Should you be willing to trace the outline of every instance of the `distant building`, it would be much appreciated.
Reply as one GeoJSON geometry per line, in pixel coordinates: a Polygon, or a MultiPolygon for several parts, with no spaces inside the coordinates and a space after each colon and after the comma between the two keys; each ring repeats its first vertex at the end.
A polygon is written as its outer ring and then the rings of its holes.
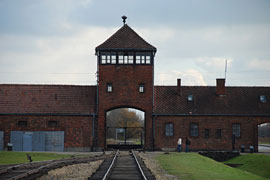
{"type": "Polygon", "coordinates": [[[144,141],[143,148],[150,150],[175,149],[179,136],[184,140],[189,137],[191,143],[190,150],[239,150],[243,144],[246,148],[253,146],[258,150],[258,125],[270,121],[270,87],[225,87],[225,79],[216,79],[217,87],[207,86],[181,86],[181,79],[177,79],[177,86],[154,86],[154,67],[156,48],[148,43],[125,23],[119,30],[103,43],[96,48],[98,67],[98,84],[94,86],[50,85],[26,85],[0,84],[0,149],[6,149],[10,142],[14,151],[87,151],[104,149],[108,148],[106,138],[106,113],[111,110],[119,108],[134,108],[144,112],[145,118],[143,137],[144,141]]]}

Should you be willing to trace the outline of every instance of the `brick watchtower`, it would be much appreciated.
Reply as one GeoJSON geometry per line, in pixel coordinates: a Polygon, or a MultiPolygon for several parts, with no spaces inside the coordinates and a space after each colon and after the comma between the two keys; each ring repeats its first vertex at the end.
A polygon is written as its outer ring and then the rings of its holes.
{"type": "Polygon", "coordinates": [[[121,28],[102,44],[96,47],[96,52],[98,64],[98,86],[97,84],[98,92],[98,126],[97,133],[98,142],[97,147],[106,148],[106,112],[113,109],[120,108],[134,108],[145,112],[145,148],[150,149],[152,146],[152,124],[153,102],[154,68],[154,56],[156,52],[156,48],[148,43],[142,38],[132,29],[125,23],[126,16],[123,16],[124,24],[121,28]]]}

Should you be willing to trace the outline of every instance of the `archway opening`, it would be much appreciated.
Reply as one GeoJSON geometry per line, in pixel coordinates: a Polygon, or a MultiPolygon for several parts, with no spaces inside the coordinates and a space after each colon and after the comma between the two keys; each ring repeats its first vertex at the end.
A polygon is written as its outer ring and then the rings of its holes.
{"type": "Polygon", "coordinates": [[[258,152],[270,152],[270,123],[264,123],[259,125],[258,126],[258,152]]]}
{"type": "Polygon", "coordinates": [[[107,148],[128,149],[137,149],[142,148],[144,147],[145,137],[144,133],[145,119],[145,115],[144,111],[132,108],[119,108],[117,109],[111,110],[106,112],[106,144],[107,148]]]}

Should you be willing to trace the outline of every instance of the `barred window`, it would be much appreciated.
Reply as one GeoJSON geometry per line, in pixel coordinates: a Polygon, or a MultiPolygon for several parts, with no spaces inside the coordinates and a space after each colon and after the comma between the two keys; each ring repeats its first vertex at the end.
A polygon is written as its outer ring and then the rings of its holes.
{"type": "Polygon", "coordinates": [[[205,129],[205,138],[208,139],[210,135],[210,130],[209,129],[205,129]]]}
{"type": "Polygon", "coordinates": [[[216,137],[219,138],[223,137],[222,136],[222,130],[221,129],[217,129],[216,133],[216,137]]]}
{"type": "Polygon", "coordinates": [[[174,128],[172,123],[169,123],[165,125],[165,136],[173,136],[174,132],[174,129],[172,128],[174,128]]]}
{"type": "Polygon", "coordinates": [[[190,128],[190,136],[194,136],[195,137],[199,135],[198,128],[198,124],[196,123],[191,123],[190,128]]]}
{"type": "Polygon", "coordinates": [[[241,132],[240,131],[240,124],[238,123],[234,123],[232,126],[232,134],[236,136],[234,137],[240,137],[241,132]]]}

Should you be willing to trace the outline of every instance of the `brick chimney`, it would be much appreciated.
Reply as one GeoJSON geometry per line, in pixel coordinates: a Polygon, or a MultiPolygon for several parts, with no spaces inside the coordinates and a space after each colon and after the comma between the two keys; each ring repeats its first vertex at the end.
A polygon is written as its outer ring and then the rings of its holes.
{"type": "Polygon", "coordinates": [[[216,79],[216,94],[219,96],[224,96],[225,94],[225,79],[216,79]]]}
{"type": "Polygon", "coordinates": [[[177,79],[177,93],[180,94],[181,94],[181,79],[177,79]]]}

